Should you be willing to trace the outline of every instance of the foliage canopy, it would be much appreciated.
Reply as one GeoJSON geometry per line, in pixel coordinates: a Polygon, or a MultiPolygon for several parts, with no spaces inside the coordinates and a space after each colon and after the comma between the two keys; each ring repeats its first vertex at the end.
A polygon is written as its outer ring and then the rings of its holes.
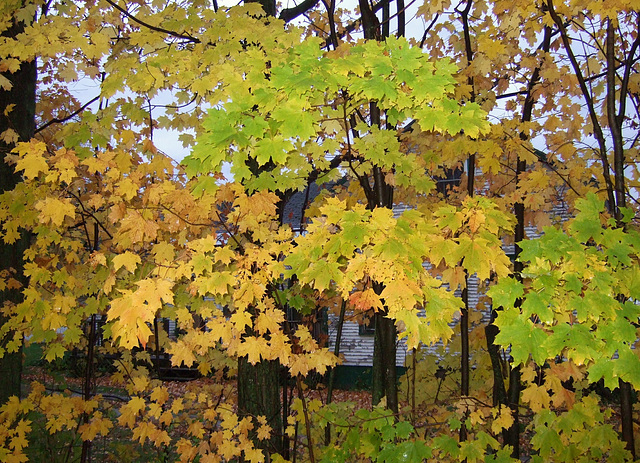
{"type": "Polygon", "coordinates": [[[87,359],[82,396],[33,383],[22,399],[14,398],[0,408],[0,460],[19,462],[28,459],[32,427],[44,421],[46,433],[89,442],[123,429],[141,446],[153,446],[165,461],[286,461],[292,454],[276,455],[260,442],[292,438],[294,452],[311,461],[513,461],[513,449],[500,444],[501,433],[517,424],[518,415],[490,395],[496,364],[487,351],[500,347],[504,371],[520,371],[523,389],[516,399],[529,409],[530,454],[534,461],[624,461],[634,450],[615,433],[612,409],[593,392],[600,380],[611,390],[623,383],[640,388],[638,341],[640,236],[637,229],[637,150],[640,101],[638,11],[628,2],[596,2],[585,6],[570,2],[422,2],[416,13],[430,24],[419,39],[403,37],[404,5],[397,1],[397,37],[389,34],[389,2],[360,2],[357,22],[333,2],[309,3],[305,21],[295,26],[265,15],[258,3],[221,9],[204,1],[12,1],[0,5],[0,30],[22,22],[22,32],[0,36],[0,89],[13,91],[9,78],[25,62],[38,60],[37,136],[23,141],[12,127],[3,128],[0,139],[16,148],[4,159],[22,175],[22,183],[0,195],[0,236],[10,244],[28,230],[32,244],[24,254],[27,284],[22,287],[10,269],[1,269],[0,290],[20,288],[23,302],[5,303],[0,354],[18,350],[22,344],[42,344],[48,363],[81,350],[87,359]],[[334,323],[345,315],[362,324],[377,313],[392,321],[407,351],[408,372],[400,381],[408,396],[397,414],[380,404],[354,411],[350,404],[312,399],[304,380],[327,373],[342,360],[314,330],[326,310],[334,323]],[[299,396],[283,408],[283,429],[276,429],[268,416],[239,416],[233,386],[239,358],[253,364],[276,361],[299,396]],[[179,397],[172,396],[156,373],[161,354],[214,380],[179,397]],[[459,337],[453,330],[460,313],[471,318],[471,340],[472,392],[459,393],[459,337]],[[95,386],[94,351],[115,360],[110,383],[124,399],[119,404],[95,386]],[[191,153],[178,164],[158,141],[161,131],[174,130],[191,153]],[[306,196],[300,228],[293,230],[283,208],[295,196],[306,196]],[[379,10],[378,39],[358,39],[357,29],[379,10]],[[73,85],[95,83],[95,98],[79,101],[73,85]],[[443,179],[464,168],[463,181],[443,188],[443,179]],[[494,321],[499,331],[492,344],[483,328],[494,321]],[[472,307],[467,296],[475,290],[487,295],[472,307]],[[307,192],[312,184],[326,186],[314,201],[307,192]],[[160,319],[176,321],[176,333],[163,329],[160,319]],[[539,239],[522,240],[525,224],[531,237],[545,226],[539,239]],[[94,327],[105,322],[99,339],[94,327]]]}

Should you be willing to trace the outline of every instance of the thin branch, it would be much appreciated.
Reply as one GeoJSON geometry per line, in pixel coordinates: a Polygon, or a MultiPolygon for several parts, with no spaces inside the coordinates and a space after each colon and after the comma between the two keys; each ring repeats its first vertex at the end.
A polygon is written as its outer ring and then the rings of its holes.
{"type": "MultiPolygon", "coordinates": [[[[339,36],[340,40],[341,39],[348,34],[354,31],[361,23],[361,18],[352,22],[345,27],[343,31],[339,36]]],[[[376,14],[380,9],[382,9],[384,5],[389,3],[392,0],[382,0],[372,6],[371,11],[376,14]]]]}
{"type": "MultiPolygon", "coordinates": [[[[638,34],[631,47],[628,57],[622,80],[620,91],[618,119],[618,123],[622,125],[622,121],[625,116],[627,94],[629,81],[632,69],[633,57],[640,46],[640,34],[638,34]]],[[[640,14],[638,14],[638,29],[640,32],[640,14]]]]}
{"type": "MultiPolygon", "coordinates": [[[[223,220],[219,212],[217,211],[215,212],[220,222],[220,223],[233,241],[235,242],[239,249],[241,254],[244,255],[245,252],[244,247],[238,240],[234,232],[231,231],[227,224],[225,220],[223,220]]],[[[237,223],[235,226],[237,227],[237,223]]]]}
{"type": "Polygon", "coordinates": [[[57,123],[63,123],[71,119],[79,114],[90,105],[99,99],[100,99],[100,96],[96,96],[78,109],[72,113],[65,117],[61,118],[53,118],[43,125],[37,128],[35,131],[36,134],[50,126],[57,123]]]}
{"type": "Polygon", "coordinates": [[[109,239],[113,239],[113,236],[111,234],[97,217],[90,211],[86,209],[80,197],[76,195],[71,191],[67,190],[67,194],[68,194],[76,200],[82,209],[84,213],[94,219],[94,220],[99,226],[107,235],[109,239]]]}
{"type": "Polygon", "coordinates": [[[311,431],[311,426],[310,419],[307,407],[307,403],[302,390],[302,386],[300,377],[300,373],[296,377],[296,382],[299,398],[301,400],[303,409],[303,413],[305,421],[307,440],[310,462],[315,463],[315,457],[313,447],[313,443],[311,431]]]}
{"type": "MultiPolygon", "coordinates": [[[[526,95],[528,91],[525,89],[502,94],[495,96],[497,100],[501,99],[512,98],[512,97],[526,95]]],[[[606,77],[608,71],[604,71],[590,76],[583,77],[585,83],[589,83],[597,79],[601,78],[606,77]]],[[[615,69],[616,71],[625,66],[629,66],[632,67],[635,62],[640,61],[640,59],[636,60],[632,60],[630,56],[630,59],[616,66],[615,69]]]]}
{"type": "Polygon", "coordinates": [[[599,146],[599,155],[603,168],[603,177],[606,185],[609,203],[611,207],[615,208],[614,187],[610,176],[611,170],[607,155],[605,139],[598,117],[592,97],[587,86],[587,82],[583,75],[578,62],[574,54],[564,23],[555,10],[552,0],[547,0],[548,11],[552,19],[559,29],[563,45],[568,56],[582,93],[586,103],[593,128],[594,134],[599,146]]]}
{"type": "Polygon", "coordinates": [[[193,43],[201,43],[200,40],[192,36],[179,33],[166,29],[149,24],[139,19],[117,4],[111,0],[104,0],[109,4],[126,16],[128,18],[140,25],[148,29],[190,42],[193,43]]]}
{"type": "Polygon", "coordinates": [[[339,42],[336,31],[335,14],[335,0],[322,0],[323,3],[327,12],[329,25],[329,38],[326,45],[326,48],[329,49],[329,44],[331,44],[335,50],[337,49],[339,42]]]}
{"type": "MultiPolygon", "coordinates": [[[[625,157],[622,134],[621,119],[616,116],[616,75],[614,67],[615,59],[615,32],[612,21],[609,17],[607,23],[606,49],[607,77],[607,91],[606,98],[607,116],[613,145],[614,159],[614,173],[616,205],[609,208],[621,227],[622,214],[620,208],[625,207],[626,203],[625,198],[625,188],[624,165],[625,157]]],[[[621,104],[623,102],[621,94],[621,104]]]]}
{"type": "Polygon", "coordinates": [[[199,95],[195,94],[192,99],[188,102],[181,105],[164,105],[156,104],[152,105],[153,110],[154,109],[160,108],[171,109],[181,109],[186,107],[190,105],[195,102],[198,96],[199,95]]]}
{"type": "MultiPolygon", "coordinates": [[[[417,0],[411,0],[409,4],[398,9],[398,11],[381,22],[382,25],[386,24],[384,23],[389,23],[393,18],[398,17],[404,16],[408,8],[414,4],[417,0]]],[[[385,3],[389,4],[387,3],[389,2],[382,2],[385,7],[385,3]]]]}
{"type": "Polygon", "coordinates": [[[434,26],[439,18],[440,13],[437,13],[432,20],[425,30],[420,43],[419,48],[423,48],[426,41],[427,36],[432,27],[434,26]]]}

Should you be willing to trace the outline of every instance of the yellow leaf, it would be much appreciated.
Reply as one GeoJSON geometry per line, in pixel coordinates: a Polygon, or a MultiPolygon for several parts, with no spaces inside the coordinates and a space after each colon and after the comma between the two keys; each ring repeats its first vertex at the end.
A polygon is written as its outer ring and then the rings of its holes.
{"type": "Polygon", "coordinates": [[[260,463],[265,461],[265,458],[263,453],[262,450],[253,448],[254,449],[246,449],[244,450],[245,460],[247,460],[253,463],[260,463]]]}
{"type": "Polygon", "coordinates": [[[159,386],[154,388],[152,392],[150,397],[152,401],[154,401],[161,405],[167,402],[169,398],[169,394],[167,388],[163,386],[159,386]]]}
{"type": "Polygon", "coordinates": [[[175,342],[171,343],[171,344],[167,351],[168,354],[171,355],[171,362],[173,366],[181,367],[181,365],[185,365],[186,367],[190,367],[194,364],[196,360],[195,356],[190,348],[185,343],[182,339],[179,339],[175,342]]]}
{"type": "Polygon", "coordinates": [[[537,412],[549,407],[550,403],[550,397],[547,391],[545,386],[539,386],[535,384],[530,384],[522,393],[522,401],[529,404],[533,412],[537,412]]]}
{"type": "Polygon", "coordinates": [[[118,193],[122,195],[125,200],[130,200],[136,196],[138,192],[139,186],[135,184],[133,180],[129,177],[126,177],[119,182],[117,188],[118,193]]]}
{"type": "MultiPolygon", "coordinates": [[[[41,172],[45,174],[49,172],[49,168],[46,160],[43,155],[46,151],[46,145],[42,142],[32,140],[27,143],[19,143],[13,152],[17,152],[20,156],[20,158],[16,164],[16,170],[20,170],[24,172],[24,177],[28,179],[35,179],[41,172]]],[[[2,136],[4,138],[4,132],[2,136]]]]}
{"type": "Polygon", "coordinates": [[[95,251],[91,254],[89,262],[94,268],[98,266],[98,265],[102,265],[106,266],[107,264],[106,256],[102,253],[95,251]]]}
{"type": "Polygon", "coordinates": [[[94,439],[99,434],[105,437],[113,426],[112,420],[103,417],[101,411],[96,411],[92,417],[89,423],[85,423],[78,429],[81,434],[82,440],[89,441],[94,439]]]}
{"type": "Polygon", "coordinates": [[[299,339],[299,345],[306,352],[314,352],[318,347],[317,343],[306,326],[301,325],[296,330],[295,334],[299,339]]]}
{"type": "Polygon", "coordinates": [[[143,142],[143,147],[142,147],[144,152],[149,152],[153,154],[157,154],[157,149],[153,143],[150,139],[145,139],[143,142]]]}
{"type": "Polygon", "coordinates": [[[478,424],[483,424],[484,422],[484,415],[482,411],[477,409],[470,413],[469,418],[470,422],[472,426],[476,426],[478,424]]]}
{"type": "Polygon", "coordinates": [[[483,212],[479,210],[473,211],[468,220],[468,223],[471,233],[476,233],[481,226],[485,223],[486,218],[483,212]]]}
{"type": "Polygon", "coordinates": [[[144,399],[140,397],[136,396],[131,398],[129,402],[120,408],[120,415],[118,418],[118,422],[122,425],[127,425],[130,429],[134,427],[138,414],[143,411],[146,407],[144,399]]]}
{"type": "Polygon", "coordinates": [[[264,312],[259,314],[256,319],[255,326],[256,331],[261,334],[267,334],[268,332],[275,333],[280,330],[280,324],[284,319],[284,314],[281,310],[269,309],[264,312]]]}
{"type": "Polygon", "coordinates": [[[290,374],[294,377],[299,374],[306,376],[314,367],[310,365],[309,359],[304,355],[294,355],[290,367],[290,374]]]}
{"type": "Polygon", "coordinates": [[[510,408],[501,405],[499,409],[495,408],[492,411],[494,418],[491,425],[492,432],[496,434],[500,433],[502,429],[506,429],[510,428],[514,421],[510,408]]]}
{"type": "Polygon", "coordinates": [[[251,318],[251,314],[246,310],[238,310],[230,317],[230,321],[234,324],[236,328],[240,333],[244,332],[245,326],[251,326],[252,322],[251,318]]]}
{"type": "Polygon", "coordinates": [[[235,258],[235,254],[233,250],[227,247],[223,247],[216,250],[215,255],[215,261],[223,263],[221,264],[227,265],[235,258]]]}
{"type": "Polygon", "coordinates": [[[127,251],[122,254],[117,255],[113,259],[114,271],[118,271],[123,265],[129,272],[134,273],[137,267],[137,265],[141,263],[141,260],[139,256],[129,251],[127,251]]]}
{"type": "MultiPolygon", "coordinates": [[[[13,85],[9,79],[4,76],[0,74],[0,88],[1,88],[6,91],[10,91],[13,85]]],[[[5,111],[5,115],[7,114],[5,111]]]]}
{"type": "Polygon", "coordinates": [[[19,134],[14,130],[10,128],[3,131],[0,135],[0,140],[2,140],[5,144],[10,145],[17,143],[19,140],[19,134]]]}
{"type": "Polygon", "coordinates": [[[265,417],[259,415],[258,419],[260,426],[257,430],[257,435],[258,439],[262,440],[269,439],[271,435],[272,431],[272,427],[267,424],[266,419],[265,417]]]}
{"type": "Polygon", "coordinates": [[[269,350],[268,357],[273,359],[278,358],[281,364],[285,366],[289,365],[292,350],[287,336],[281,331],[271,334],[271,338],[269,342],[269,350]]]}
{"type": "Polygon", "coordinates": [[[51,224],[57,227],[61,226],[63,224],[65,217],[75,217],[75,206],[67,199],[58,199],[49,197],[37,202],[34,207],[40,211],[39,220],[42,223],[47,223],[51,222],[51,224]]]}
{"type": "Polygon", "coordinates": [[[113,288],[115,284],[116,280],[116,277],[115,272],[110,272],[109,276],[107,277],[105,281],[102,289],[105,294],[109,294],[113,288]]]}
{"type": "Polygon", "coordinates": [[[261,357],[261,353],[265,353],[268,351],[267,346],[267,341],[263,338],[257,338],[248,336],[243,339],[241,343],[238,347],[237,352],[238,356],[241,357],[246,355],[250,364],[254,365],[260,361],[261,357]]]}

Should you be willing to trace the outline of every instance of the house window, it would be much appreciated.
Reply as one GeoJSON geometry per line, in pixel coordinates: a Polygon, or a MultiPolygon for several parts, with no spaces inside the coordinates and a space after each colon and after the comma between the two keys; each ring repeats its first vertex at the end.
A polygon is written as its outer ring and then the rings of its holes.
{"type": "Polygon", "coordinates": [[[439,193],[446,197],[448,196],[449,192],[460,184],[462,175],[464,171],[461,167],[445,169],[445,173],[443,177],[436,177],[436,188],[439,193]]]}
{"type": "Polygon", "coordinates": [[[369,316],[371,317],[366,318],[363,322],[359,324],[359,335],[374,335],[375,333],[375,319],[373,316],[369,316]]]}

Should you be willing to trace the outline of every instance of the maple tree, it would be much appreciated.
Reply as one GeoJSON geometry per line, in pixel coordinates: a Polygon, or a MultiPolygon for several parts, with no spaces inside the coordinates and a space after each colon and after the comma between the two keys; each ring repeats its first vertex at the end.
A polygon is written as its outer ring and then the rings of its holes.
{"type": "MultiPolygon", "coordinates": [[[[0,119],[0,134],[13,129],[13,136],[0,139],[0,155],[3,160],[0,165],[0,192],[12,189],[20,180],[20,176],[12,167],[3,161],[5,157],[15,145],[18,140],[27,141],[33,136],[35,127],[35,108],[36,68],[35,63],[20,63],[19,69],[9,72],[4,69],[0,77],[2,81],[0,96],[0,107],[5,108],[0,119]]],[[[25,283],[22,272],[22,254],[28,245],[28,236],[24,235],[10,243],[4,242],[0,243],[0,271],[8,283],[0,288],[1,299],[16,302],[20,300],[20,285],[25,283]]],[[[0,403],[5,403],[11,395],[20,395],[20,379],[22,362],[21,351],[4,356],[0,361],[0,403]]],[[[17,23],[3,31],[3,36],[14,37],[24,30],[24,23],[17,23]]],[[[0,315],[0,324],[5,320],[0,315]]]]}
{"type": "MultiPolygon", "coordinates": [[[[307,2],[278,12],[274,1],[223,9],[204,1],[171,2],[98,0],[83,2],[6,2],[1,9],[4,30],[23,23],[17,34],[4,34],[0,43],[0,88],[9,93],[21,68],[38,62],[39,84],[36,137],[3,126],[2,139],[8,146],[22,140],[4,159],[23,180],[0,196],[3,245],[13,245],[25,231],[33,235],[25,259],[22,299],[4,305],[3,354],[15,353],[23,343],[42,343],[46,361],[62,358],[68,350],[82,349],[86,360],[81,394],[53,392],[35,383],[24,398],[11,398],[0,410],[1,460],[24,461],[35,416],[50,435],[69,433],[81,443],[81,461],[91,460],[91,442],[121,427],[140,445],[153,445],[166,459],[276,461],[303,458],[310,461],[477,460],[511,461],[519,456],[520,409],[529,410],[532,460],[624,460],[634,456],[632,389],[638,387],[637,324],[638,239],[636,227],[639,13],[622,1],[581,6],[543,2],[424,2],[417,9],[428,25],[419,37],[406,39],[403,1],[392,16],[389,2],[359,2],[357,22],[336,2],[307,2]],[[327,308],[342,322],[346,311],[358,320],[375,319],[376,347],[372,409],[353,411],[351,404],[310,399],[305,380],[312,372],[323,375],[340,361],[312,332],[311,321],[327,308]],[[216,381],[176,398],[153,373],[162,352],[216,381]],[[293,233],[282,214],[285,201],[314,182],[331,184],[304,212],[303,233],[293,233]],[[94,384],[97,355],[115,357],[112,382],[127,398],[117,406],[94,384]],[[622,441],[614,431],[615,413],[590,390],[599,381],[622,392],[622,441]],[[177,130],[191,154],[178,165],[157,144],[159,129],[177,130]],[[395,371],[397,335],[412,353],[399,390],[395,371]],[[77,79],[93,80],[99,95],[82,103],[69,90],[77,79]],[[466,172],[459,186],[438,191],[438,181],[464,165],[466,172]],[[574,216],[562,225],[548,211],[559,203],[574,216]],[[526,240],[525,225],[549,225],[540,239],[526,240]],[[487,292],[486,302],[471,305],[471,281],[487,292]],[[181,333],[169,336],[157,319],[175,319],[181,333]],[[284,25],[305,11],[307,27],[284,25]],[[487,303],[495,309],[488,324],[482,318],[487,303]],[[503,245],[515,241],[513,265],[503,245]],[[227,379],[238,377],[237,396],[227,379]],[[106,322],[98,343],[97,322],[106,322]],[[393,205],[402,204],[405,210],[394,216],[393,205]],[[459,335],[451,326],[460,317],[459,335]],[[365,39],[351,38],[359,28],[365,39]]],[[[18,110],[8,102],[2,109],[9,118],[18,110]]],[[[2,287],[17,284],[3,273],[2,287]]]]}

